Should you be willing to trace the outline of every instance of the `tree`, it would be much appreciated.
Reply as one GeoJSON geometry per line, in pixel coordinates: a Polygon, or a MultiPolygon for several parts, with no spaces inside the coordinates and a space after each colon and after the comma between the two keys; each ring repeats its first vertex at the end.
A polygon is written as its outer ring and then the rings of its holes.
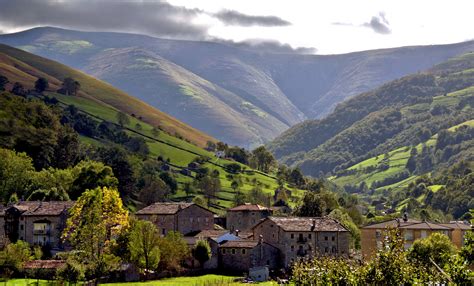
{"type": "Polygon", "coordinates": [[[39,93],[42,93],[49,88],[49,84],[48,79],[40,77],[42,78],[38,78],[38,79],[35,83],[35,91],[39,93]]]}
{"type": "Polygon", "coordinates": [[[8,82],[9,84],[9,82],[8,78],[2,75],[0,75],[0,91],[4,91],[5,90],[5,86],[8,82]]]}
{"type": "Polygon", "coordinates": [[[300,205],[295,211],[295,215],[299,216],[310,217],[318,217],[326,215],[330,213],[330,212],[338,207],[338,203],[336,198],[334,194],[326,191],[318,193],[306,192],[300,205]]]}
{"type": "Polygon", "coordinates": [[[147,206],[159,201],[162,201],[167,198],[171,191],[168,185],[161,179],[157,176],[153,175],[147,175],[141,177],[138,181],[137,185],[139,192],[138,198],[140,202],[147,206]]]}
{"type": "Polygon", "coordinates": [[[25,194],[23,193],[27,188],[30,182],[32,174],[34,173],[32,159],[24,153],[19,153],[6,149],[0,148],[0,200],[4,203],[8,202],[10,196],[19,191],[21,196],[25,194]]]}
{"type": "Polygon", "coordinates": [[[130,120],[128,116],[124,113],[120,111],[118,112],[117,113],[116,118],[119,125],[123,127],[130,124],[130,120]]]}
{"type": "Polygon", "coordinates": [[[28,243],[21,240],[19,240],[15,243],[10,243],[6,245],[4,249],[0,253],[0,266],[5,273],[5,271],[12,272],[17,272],[21,270],[24,263],[33,259],[34,258],[31,251],[30,247],[28,243]]]}
{"type": "Polygon", "coordinates": [[[160,268],[163,270],[177,271],[181,268],[181,264],[185,258],[189,256],[189,249],[186,242],[183,238],[182,233],[172,231],[167,233],[165,237],[159,240],[159,248],[161,252],[160,268]]]}
{"type": "Polygon", "coordinates": [[[128,228],[128,211],[124,208],[118,192],[118,191],[104,187],[85,191],[78,199],[70,211],[62,237],[75,249],[82,252],[84,256],[84,262],[90,276],[96,278],[118,267],[119,258],[112,254],[111,250],[115,242],[115,238],[128,228]]]}
{"type": "Polygon", "coordinates": [[[21,83],[17,82],[15,82],[12,88],[11,92],[16,95],[23,96],[25,96],[27,92],[21,83]]]}
{"type": "Polygon", "coordinates": [[[72,78],[70,77],[68,77],[63,80],[62,87],[58,90],[58,94],[59,93],[67,95],[76,95],[80,88],[80,83],[72,78]]]}
{"type": "Polygon", "coordinates": [[[293,184],[298,187],[300,187],[304,185],[305,184],[305,180],[301,170],[297,167],[292,170],[291,171],[288,178],[289,182],[293,184]]]}
{"type": "Polygon", "coordinates": [[[351,235],[352,245],[357,249],[361,248],[360,247],[361,231],[348,214],[339,208],[337,208],[332,211],[328,216],[339,221],[346,229],[348,229],[351,235]]]}
{"type": "Polygon", "coordinates": [[[98,187],[103,187],[116,188],[118,185],[118,179],[115,177],[111,167],[104,165],[104,163],[100,162],[86,160],[80,162],[73,168],[71,172],[73,176],[74,180],[70,189],[69,195],[72,200],[75,200],[80,197],[83,192],[88,189],[94,189],[98,187]]]}
{"type": "Polygon", "coordinates": [[[268,172],[272,166],[276,163],[276,161],[272,154],[263,146],[261,146],[252,151],[252,156],[251,160],[253,167],[254,167],[258,170],[264,172],[268,172]]]}
{"type": "Polygon", "coordinates": [[[433,262],[442,268],[443,268],[448,261],[450,257],[456,253],[456,248],[452,243],[448,236],[440,233],[432,233],[431,235],[425,238],[421,239],[415,241],[410,249],[409,254],[409,258],[417,261],[423,264],[428,268],[433,266],[433,262]]]}
{"type": "Polygon", "coordinates": [[[198,239],[193,250],[193,257],[200,263],[201,267],[203,267],[205,262],[209,260],[211,257],[211,248],[207,240],[203,239],[198,239]]]}
{"type": "Polygon", "coordinates": [[[158,230],[154,224],[148,221],[139,220],[135,220],[132,225],[129,235],[129,241],[128,245],[132,261],[138,268],[146,271],[147,274],[149,270],[154,270],[157,268],[160,261],[160,253],[159,244],[160,236],[158,230]]]}
{"type": "Polygon", "coordinates": [[[220,191],[221,186],[219,178],[214,177],[210,176],[205,176],[198,181],[198,188],[202,190],[203,193],[207,200],[207,205],[209,208],[211,201],[211,199],[215,198],[216,194],[216,193],[220,191]]]}
{"type": "Polygon", "coordinates": [[[61,127],[61,132],[58,132],[57,143],[54,153],[54,166],[63,169],[74,165],[76,162],[79,155],[79,135],[68,125],[61,127]]]}

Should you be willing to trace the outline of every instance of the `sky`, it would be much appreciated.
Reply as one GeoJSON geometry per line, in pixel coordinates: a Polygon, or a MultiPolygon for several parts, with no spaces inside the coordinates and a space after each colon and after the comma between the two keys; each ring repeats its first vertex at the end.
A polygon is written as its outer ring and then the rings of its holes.
{"type": "Polygon", "coordinates": [[[335,54],[374,49],[413,45],[445,44],[465,41],[474,39],[474,18],[471,13],[474,9],[474,1],[468,0],[325,0],[167,0],[0,0],[0,33],[9,33],[40,26],[51,26],[90,31],[104,31],[129,32],[174,39],[201,40],[235,43],[288,52],[316,54],[335,54]]]}

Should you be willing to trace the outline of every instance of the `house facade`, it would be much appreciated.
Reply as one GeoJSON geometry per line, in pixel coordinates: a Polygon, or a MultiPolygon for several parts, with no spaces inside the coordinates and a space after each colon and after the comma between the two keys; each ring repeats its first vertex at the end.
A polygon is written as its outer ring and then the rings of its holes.
{"type": "Polygon", "coordinates": [[[256,204],[252,204],[246,203],[246,204],[235,207],[228,210],[226,218],[227,228],[231,231],[237,231],[235,230],[244,231],[250,231],[253,226],[257,224],[260,220],[270,216],[273,214],[272,210],[263,206],[256,204]]]}
{"type": "Polygon", "coordinates": [[[74,202],[70,201],[52,201],[48,202],[32,201],[21,202],[4,208],[0,215],[0,236],[11,242],[15,242],[18,240],[24,240],[30,244],[50,247],[52,249],[61,249],[64,247],[61,241],[60,237],[65,226],[69,209],[73,206],[74,202]]]}
{"type": "Polygon", "coordinates": [[[136,215],[139,219],[148,220],[155,224],[159,229],[162,235],[166,235],[169,231],[176,231],[181,233],[186,236],[204,230],[212,230],[214,227],[214,213],[194,203],[155,203],[138,211],[136,215]]]}
{"type": "Polygon", "coordinates": [[[263,241],[263,239],[258,240],[238,240],[228,241],[219,246],[219,265],[221,269],[237,273],[248,272],[250,268],[267,266],[273,269],[280,267],[280,253],[279,249],[272,245],[263,241]]]}
{"type": "Polygon", "coordinates": [[[394,228],[400,229],[405,242],[404,246],[406,250],[418,239],[424,238],[436,232],[444,234],[448,236],[457,248],[461,248],[464,242],[464,236],[466,232],[471,230],[470,226],[461,222],[454,222],[443,224],[404,218],[406,219],[395,219],[387,221],[366,226],[361,228],[361,248],[362,256],[367,259],[373,256],[383,245],[384,233],[387,229],[394,228]]]}
{"type": "Polygon", "coordinates": [[[252,228],[254,237],[261,237],[265,242],[274,246],[280,250],[282,265],[287,267],[300,258],[310,258],[322,255],[339,256],[345,256],[349,254],[350,236],[349,231],[345,228],[337,221],[333,219],[325,217],[303,218],[305,217],[268,217],[256,225],[252,228]]]}

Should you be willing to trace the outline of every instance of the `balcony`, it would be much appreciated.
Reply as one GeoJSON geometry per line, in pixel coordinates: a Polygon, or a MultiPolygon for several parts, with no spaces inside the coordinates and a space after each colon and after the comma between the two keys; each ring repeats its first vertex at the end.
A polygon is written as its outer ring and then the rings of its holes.
{"type": "Polygon", "coordinates": [[[34,235],[48,235],[50,234],[50,230],[48,229],[34,229],[33,232],[34,235]]]}
{"type": "Polygon", "coordinates": [[[308,239],[303,237],[298,237],[297,242],[298,243],[304,244],[307,243],[308,239]]]}

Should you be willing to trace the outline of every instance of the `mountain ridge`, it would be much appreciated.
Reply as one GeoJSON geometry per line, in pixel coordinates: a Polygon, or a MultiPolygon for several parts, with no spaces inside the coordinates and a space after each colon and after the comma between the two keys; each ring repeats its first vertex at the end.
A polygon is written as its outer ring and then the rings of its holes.
{"type": "MultiPolygon", "coordinates": [[[[273,139],[288,128],[307,119],[323,118],[339,103],[362,92],[368,91],[384,83],[414,72],[428,68],[448,58],[474,48],[474,41],[447,45],[415,46],[349,53],[336,55],[312,55],[272,53],[233,46],[228,43],[205,42],[163,39],[143,35],[102,32],[83,32],[54,28],[36,28],[24,32],[0,36],[0,41],[64,63],[98,77],[159,108],[163,98],[172,99],[164,110],[188,124],[228,143],[251,148],[273,139]],[[111,49],[135,48],[152,53],[151,59],[156,61],[160,58],[174,64],[170,70],[150,70],[145,80],[136,70],[126,70],[127,65],[119,62],[126,73],[121,75],[109,70],[107,77],[97,61],[107,62],[107,53],[111,49]],[[188,92],[192,87],[191,78],[207,81],[210,87],[200,91],[209,99],[204,105],[198,98],[187,98],[188,92]],[[180,105],[185,97],[190,105],[195,105],[193,114],[180,105]],[[172,74],[180,73],[185,83],[174,81],[172,74]],[[120,76],[133,78],[133,81],[119,80],[120,76]],[[172,87],[172,92],[161,90],[162,86],[172,87]],[[227,102],[222,100],[229,97],[234,98],[227,102]]],[[[130,60],[136,64],[143,60],[138,56],[129,55],[130,60]]]]}

